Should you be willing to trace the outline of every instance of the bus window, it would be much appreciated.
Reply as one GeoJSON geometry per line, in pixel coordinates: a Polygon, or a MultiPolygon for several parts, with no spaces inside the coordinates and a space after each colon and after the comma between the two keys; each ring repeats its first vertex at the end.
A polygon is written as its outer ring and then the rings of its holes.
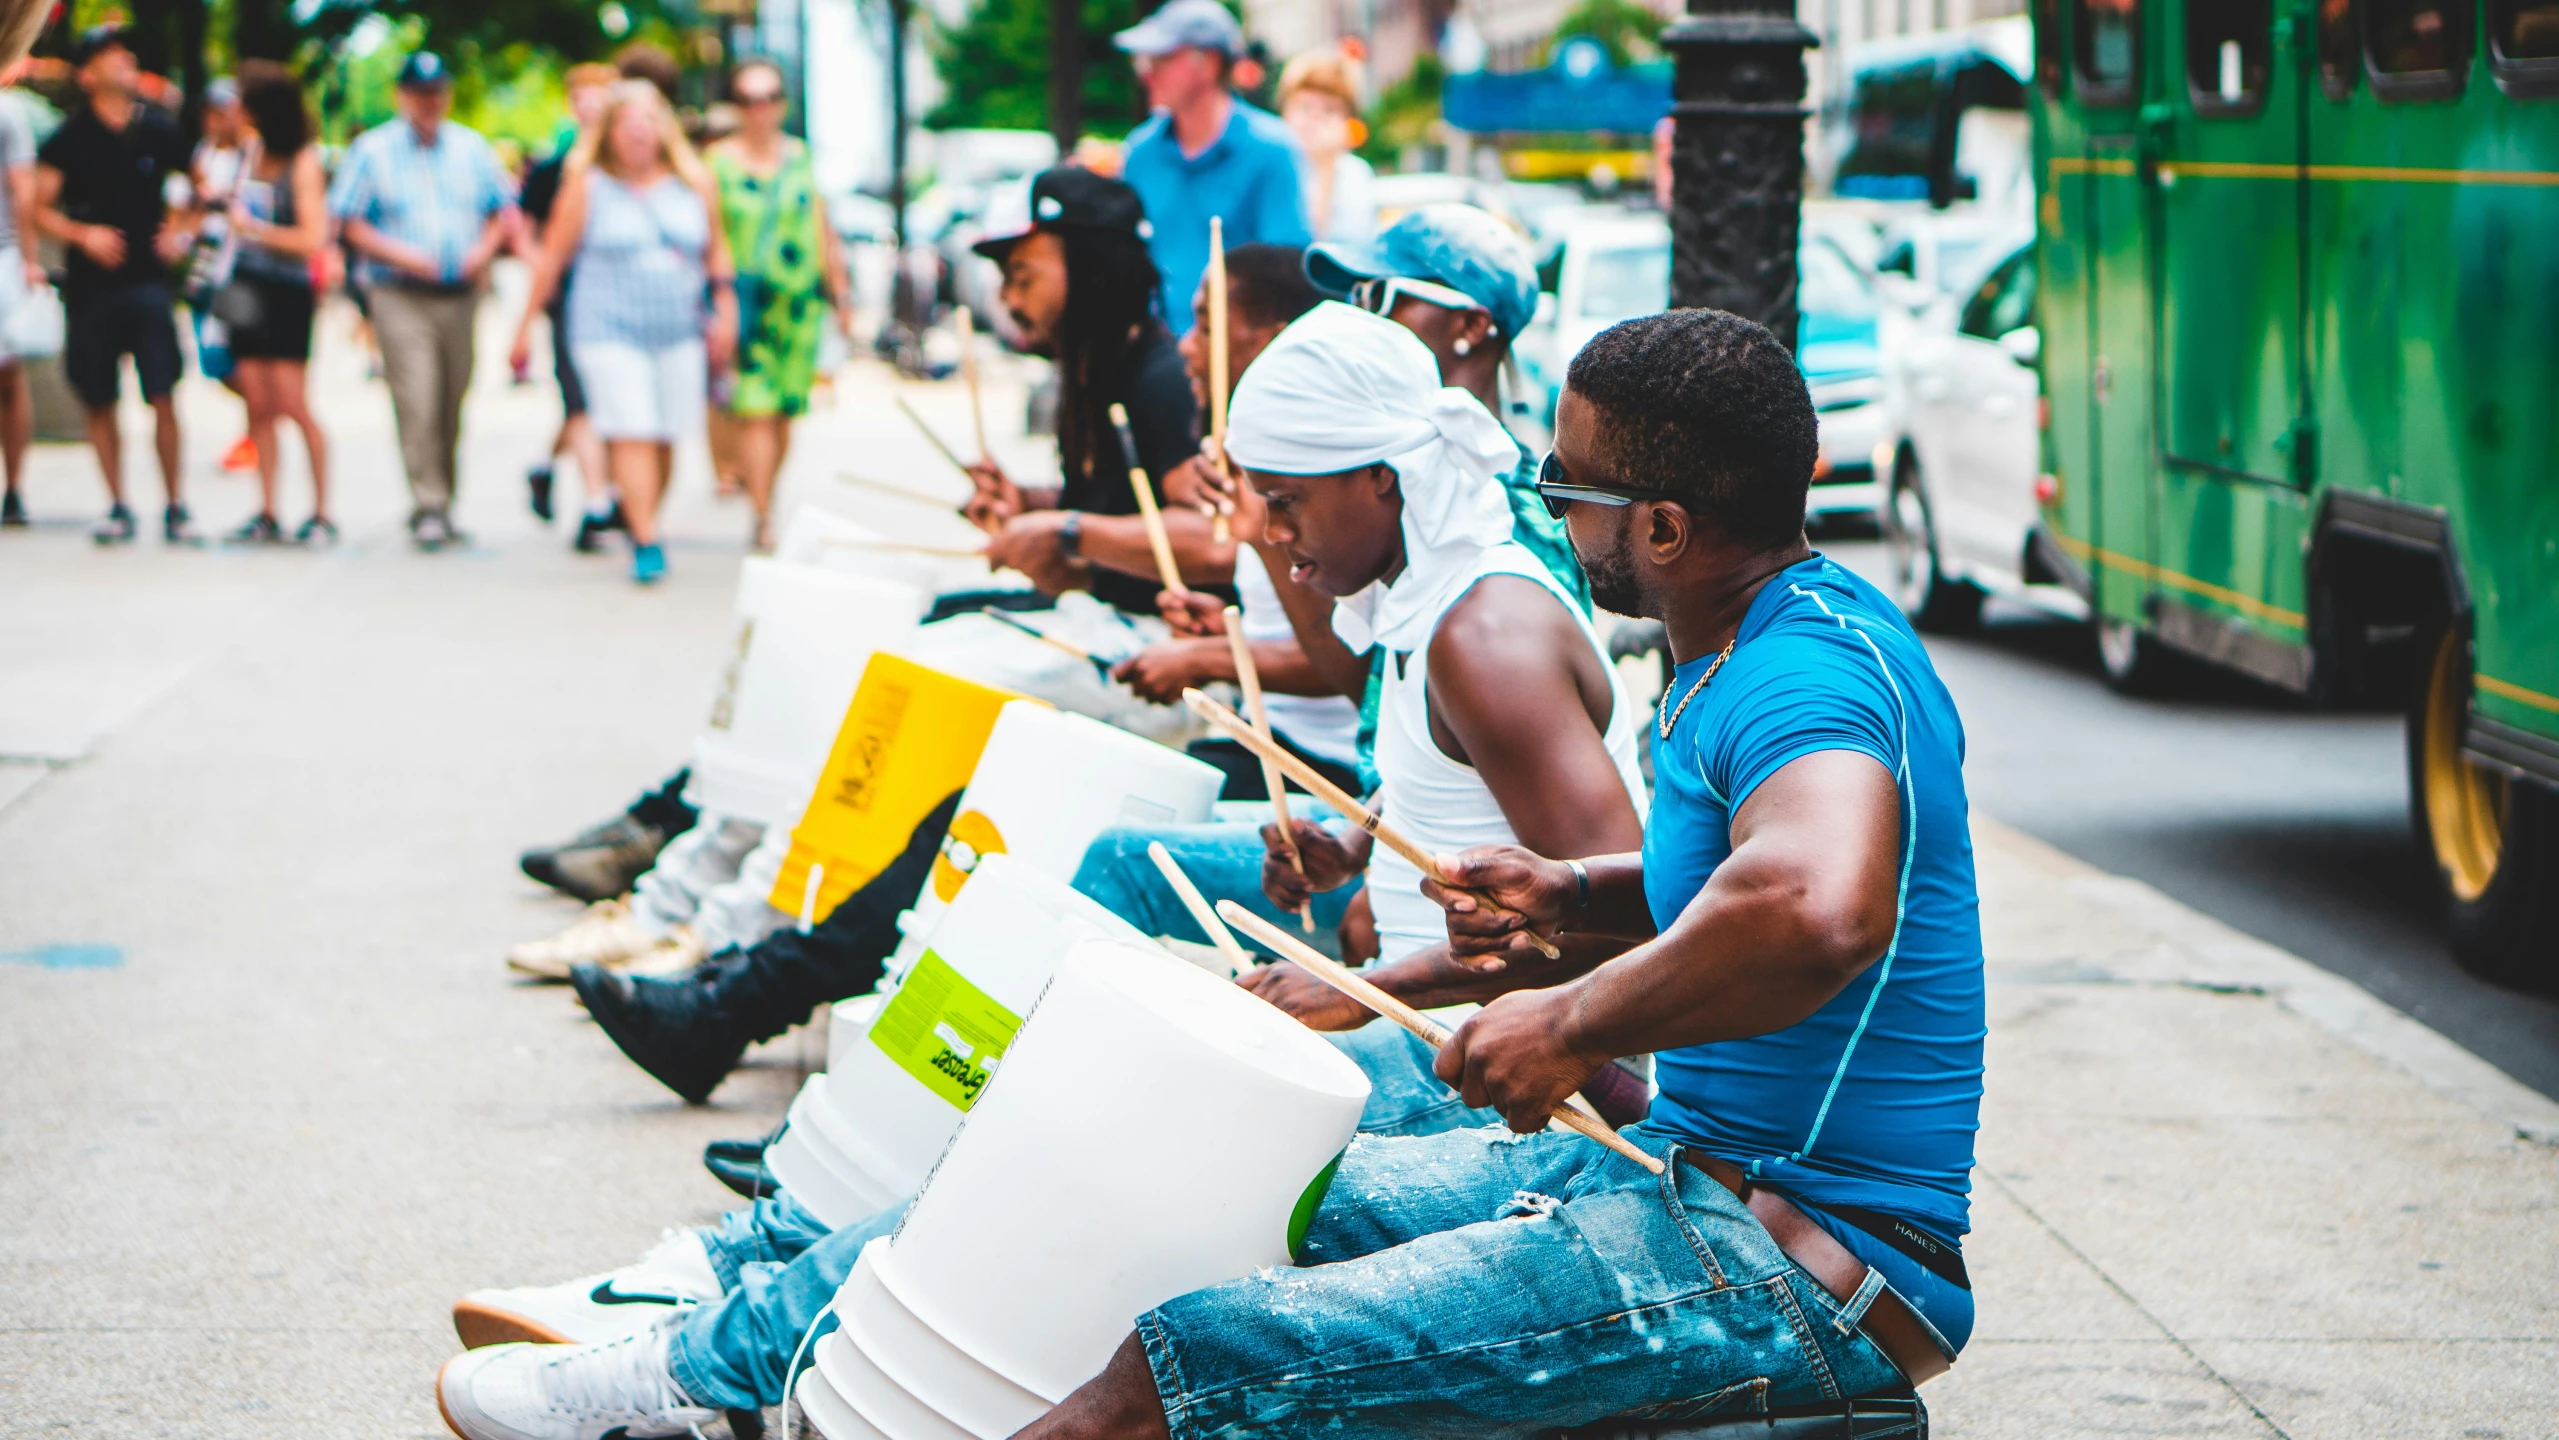
{"type": "Polygon", "coordinates": [[[2185,7],[2187,72],[2190,95],[2199,114],[2223,114],[2252,111],[2262,104],[2268,74],[2270,22],[2268,0],[2188,0],[2185,7]]]}
{"type": "Polygon", "coordinates": [[[2448,98],[2460,94],[2467,76],[2471,53],[2470,18],[2473,10],[2467,0],[2364,0],[2364,46],[2375,92],[2385,99],[2448,98]]]}
{"type": "Polygon", "coordinates": [[[2318,0],[2317,45],[2322,88],[2328,99],[2342,101],[2352,94],[2362,68],[2358,35],[2356,0],[2318,0]]]}
{"type": "Polygon", "coordinates": [[[2551,0],[2489,0],[2487,9],[2491,67],[2501,88],[2517,96],[2559,96],[2559,4],[2551,0]]]}
{"type": "Polygon", "coordinates": [[[2075,59],[2082,99],[2091,104],[2128,104],[2135,98],[2139,52],[2140,0],[2075,0],[2075,59]]]}

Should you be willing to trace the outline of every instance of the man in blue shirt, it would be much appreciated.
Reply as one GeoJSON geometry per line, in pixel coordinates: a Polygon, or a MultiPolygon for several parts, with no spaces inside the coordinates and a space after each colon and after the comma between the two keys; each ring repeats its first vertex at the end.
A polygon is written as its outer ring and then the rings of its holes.
{"type": "MultiPolygon", "coordinates": [[[[1662,619],[1680,667],[1651,726],[1659,785],[1642,853],[1555,861],[1512,846],[1471,849],[1445,865],[1494,904],[1440,889],[1452,944],[1375,969],[1369,978],[1417,1006],[1489,1001],[1438,1054],[1435,1069],[1469,1104],[1495,1107],[1515,1130],[1354,1139],[1298,1251],[1304,1264],[1202,1288],[1147,1312],[1106,1368],[1018,1439],[1320,1433],[1355,1440],[1431,1433],[1520,1438],[1617,1416],[1682,1417],[1870,1400],[1915,1409],[1908,1388],[1945,1370],[1970,1330],[1973,1308],[1960,1253],[1982,1075],[1982,967],[1957,714],[1892,602],[1809,549],[1801,519],[1818,445],[1813,409],[1792,356],[1766,329],[1722,312],[1689,309],[1623,323],[1595,339],[1573,363],[1541,489],[1564,519],[1601,607],[1662,619]],[[1548,1116],[1616,1057],[1656,1053],[1661,1093],[1649,1120],[1624,1132],[1664,1173],[1547,1126],[1548,1116]],[[1564,954],[1551,961],[1526,948],[1523,927],[1555,935],[1564,954]]],[[[1369,1018],[1346,1001],[1284,1005],[1318,1028],[1346,1028],[1369,1018]]]]}
{"type": "Polygon", "coordinates": [[[1256,243],[1303,246],[1311,239],[1298,172],[1302,158],[1285,123],[1235,96],[1230,85],[1232,67],[1244,48],[1244,35],[1235,17],[1216,0],[1172,0],[1144,21],[1114,37],[1115,44],[1130,56],[1154,114],[1128,137],[1122,178],[1139,193],[1152,229],[1150,248],[1162,278],[1162,314],[1177,336],[1191,327],[1191,298],[1207,268],[1210,216],[1222,218],[1224,243],[1230,247],[1256,243]]]}
{"type": "Polygon", "coordinates": [[[473,324],[480,285],[507,236],[515,189],[482,136],[449,120],[452,76],[440,56],[422,51],[408,56],[398,75],[400,117],[360,135],[351,146],[329,195],[329,210],[361,261],[413,502],[409,531],[420,548],[432,550],[462,538],[450,522],[462,404],[473,366],[473,324]]]}

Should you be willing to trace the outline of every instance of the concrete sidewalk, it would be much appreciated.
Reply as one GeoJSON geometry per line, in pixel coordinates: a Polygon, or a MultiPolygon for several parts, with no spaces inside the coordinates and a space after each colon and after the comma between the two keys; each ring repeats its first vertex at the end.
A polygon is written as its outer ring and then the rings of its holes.
{"type": "MultiPolygon", "coordinates": [[[[510,984],[500,954],[575,913],[513,873],[514,851],[597,818],[682,759],[716,680],[744,519],[688,467],[671,519],[674,577],[645,595],[525,518],[515,476],[551,423],[546,397],[487,384],[473,399],[467,554],[418,557],[396,538],[402,506],[380,391],[337,369],[325,412],[340,435],[349,544],[333,555],[91,550],[70,525],[94,514],[82,455],[44,455],[36,500],[63,527],[0,537],[0,752],[41,756],[0,793],[0,1436],[441,1436],[428,1383],[454,1345],[446,1308],[467,1287],[554,1279],[620,1263],[667,1225],[709,1220],[727,1198],[694,1164],[702,1141],[769,1128],[811,1051],[771,1046],[706,1109],[685,1109],[621,1059],[558,991],[510,984]]],[[[1992,960],[1991,1065],[1972,1244],[1982,1321],[1965,1359],[1930,1391],[1942,1436],[2559,1436],[2559,1149],[2559,1109],[2320,970],[1982,820],[1976,826],[1992,960]]],[[[958,486],[863,370],[806,428],[785,495],[906,529],[945,520],[832,481],[836,467],[955,495],[958,486]]],[[[205,482],[198,511],[210,529],[246,514],[240,481],[205,482]]],[[[952,386],[917,395],[950,437],[968,434],[966,403],[952,386]]],[[[203,452],[230,438],[218,397],[198,395],[203,452]]]]}
{"type": "Polygon", "coordinates": [[[2165,1436],[2547,1438],[2559,1431],[2559,1184],[2559,1108],[2342,980],[2132,882],[2098,872],[1993,821],[1975,818],[1990,978],[1989,1075],[1968,1252],[1981,1318],[1964,1358],[1929,1394],[1941,1434],[1952,1437],[2165,1436]]]}

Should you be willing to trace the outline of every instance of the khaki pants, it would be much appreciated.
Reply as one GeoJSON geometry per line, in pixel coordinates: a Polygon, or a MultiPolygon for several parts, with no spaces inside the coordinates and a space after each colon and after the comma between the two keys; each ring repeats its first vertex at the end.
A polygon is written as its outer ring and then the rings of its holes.
{"type": "Polygon", "coordinates": [[[478,296],[475,290],[444,292],[385,285],[375,286],[370,295],[371,313],[393,406],[402,456],[417,513],[448,511],[456,490],[456,459],[463,402],[473,367],[473,325],[478,296]]]}

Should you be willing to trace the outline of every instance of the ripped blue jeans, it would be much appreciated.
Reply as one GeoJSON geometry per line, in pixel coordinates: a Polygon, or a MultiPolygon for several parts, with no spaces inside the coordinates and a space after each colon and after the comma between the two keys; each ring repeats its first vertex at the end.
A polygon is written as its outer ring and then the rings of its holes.
{"type": "MultiPolygon", "coordinates": [[[[1186,1294],[1140,1317],[1137,1326],[1174,1440],[1323,1433],[1330,1440],[1497,1440],[1624,1415],[1669,1419],[1762,1412],[1766,1407],[1907,1387],[1899,1372],[1724,1187],[1674,1159],[1660,1177],[1576,1134],[1475,1129],[1421,1136],[1355,1138],[1306,1237],[1306,1268],[1276,1268],[1186,1294]]],[[[1643,1149],[1669,1160],[1676,1145],[1641,1125],[1625,1132],[1643,1149]]]]}

